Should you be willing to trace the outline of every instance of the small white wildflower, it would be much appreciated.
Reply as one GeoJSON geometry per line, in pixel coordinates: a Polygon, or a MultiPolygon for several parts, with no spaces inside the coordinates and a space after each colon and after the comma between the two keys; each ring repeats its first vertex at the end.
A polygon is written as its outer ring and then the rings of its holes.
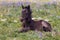
{"type": "Polygon", "coordinates": [[[0,19],[2,21],[6,21],[8,19],[0,19]]]}
{"type": "Polygon", "coordinates": [[[3,14],[1,14],[1,17],[3,17],[3,14]]]}
{"type": "Polygon", "coordinates": [[[46,19],[44,20],[48,22],[50,20],[46,19]]]}
{"type": "Polygon", "coordinates": [[[40,17],[36,18],[39,20],[42,20],[42,18],[40,17]]]}
{"type": "Polygon", "coordinates": [[[17,22],[17,20],[14,20],[14,22],[17,22]]]}
{"type": "Polygon", "coordinates": [[[13,39],[16,40],[16,38],[13,39]]]}
{"type": "Polygon", "coordinates": [[[32,20],[35,20],[37,18],[32,18],[32,20]]]}
{"type": "Polygon", "coordinates": [[[32,20],[42,20],[44,18],[39,17],[37,18],[32,18],[32,20]]]}
{"type": "Polygon", "coordinates": [[[41,8],[40,11],[43,11],[41,8]]]}

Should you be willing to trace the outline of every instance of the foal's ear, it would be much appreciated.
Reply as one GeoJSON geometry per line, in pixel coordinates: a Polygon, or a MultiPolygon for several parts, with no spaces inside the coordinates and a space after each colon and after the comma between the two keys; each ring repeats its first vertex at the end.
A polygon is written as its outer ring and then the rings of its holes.
{"type": "Polygon", "coordinates": [[[22,9],[24,9],[24,6],[22,4],[22,9]]]}
{"type": "Polygon", "coordinates": [[[29,8],[27,9],[30,9],[30,5],[26,6],[29,8]]]}

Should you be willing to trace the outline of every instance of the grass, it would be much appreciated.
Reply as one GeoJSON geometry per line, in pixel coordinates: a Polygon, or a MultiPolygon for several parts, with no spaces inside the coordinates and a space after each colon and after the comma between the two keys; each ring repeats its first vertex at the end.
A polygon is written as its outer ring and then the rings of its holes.
{"type": "Polygon", "coordinates": [[[21,17],[21,6],[18,7],[17,5],[17,7],[12,5],[13,6],[7,7],[9,6],[4,6],[0,7],[0,40],[60,40],[60,34],[59,36],[60,28],[60,8],[59,10],[60,7],[58,6],[51,5],[49,6],[50,5],[45,5],[45,4],[40,8],[36,9],[38,8],[34,8],[37,7],[33,4],[31,5],[32,9],[33,13],[32,12],[33,17],[38,18],[38,17],[42,17],[44,19],[48,19],[50,24],[52,25],[53,30],[56,30],[57,32],[58,33],[51,32],[53,33],[49,32],[42,32],[42,37],[37,33],[33,31],[31,31],[24,33],[20,33],[16,32],[20,29],[21,26],[22,28],[21,23],[19,17],[21,17]],[[55,7],[57,8],[54,8],[55,7]]]}

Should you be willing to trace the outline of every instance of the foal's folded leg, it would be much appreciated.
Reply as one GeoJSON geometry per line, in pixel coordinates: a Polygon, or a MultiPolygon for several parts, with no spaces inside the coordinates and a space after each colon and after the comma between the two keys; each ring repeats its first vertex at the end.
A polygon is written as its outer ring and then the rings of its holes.
{"type": "Polygon", "coordinates": [[[21,33],[26,32],[30,30],[30,28],[29,27],[25,27],[23,28],[18,32],[21,33]]]}

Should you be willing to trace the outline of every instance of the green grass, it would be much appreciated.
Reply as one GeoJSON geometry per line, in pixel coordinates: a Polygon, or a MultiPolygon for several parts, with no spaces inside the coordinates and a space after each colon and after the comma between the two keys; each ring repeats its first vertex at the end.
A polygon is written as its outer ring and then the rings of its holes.
{"type": "MultiPolygon", "coordinates": [[[[0,7],[0,40],[60,40],[60,35],[58,33],[54,34],[55,33],[46,32],[42,32],[42,39],[39,34],[33,31],[31,31],[24,33],[20,33],[16,32],[20,29],[21,26],[22,28],[21,23],[19,17],[21,17],[21,7],[13,7],[13,5],[10,7],[6,7],[8,6],[4,7],[4,6],[0,7]],[[51,35],[53,34],[53,36],[51,35]]],[[[52,28],[58,32],[60,32],[60,11],[59,6],[56,6],[56,9],[55,7],[54,9],[55,6],[51,5],[50,6],[46,5],[42,6],[41,10],[39,7],[39,9],[35,8],[34,10],[34,7],[35,5],[32,6],[31,4],[32,9],[33,13],[32,12],[32,16],[38,18],[38,17],[42,17],[44,19],[48,19],[50,24],[52,25],[52,28]]]]}

